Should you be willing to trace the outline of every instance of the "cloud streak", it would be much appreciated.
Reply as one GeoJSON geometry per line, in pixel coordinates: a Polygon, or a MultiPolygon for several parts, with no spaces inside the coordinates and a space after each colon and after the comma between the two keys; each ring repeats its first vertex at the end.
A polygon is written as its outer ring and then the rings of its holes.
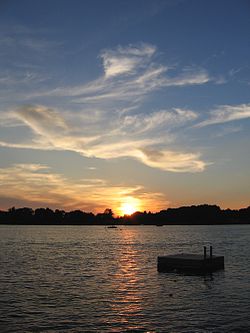
{"type": "Polygon", "coordinates": [[[225,123],[233,121],[245,119],[250,118],[250,104],[241,104],[239,105],[223,105],[219,106],[215,109],[210,111],[209,116],[211,116],[207,119],[195,125],[195,127],[202,127],[210,125],[225,123]]]}
{"type": "Polygon", "coordinates": [[[143,162],[147,165],[167,171],[178,172],[186,172],[187,170],[190,172],[196,172],[203,171],[206,165],[207,164],[200,160],[200,155],[196,153],[185,153],[170,151],[162,150],[162,151],[150,149],[144,149],[141,151],[142,155],[140,157],[143,162]]]}
{"type": "Polygon", "coordinates": [[[199,153],[176,152],[165,148],[167,142],[172,142],[171,134],[166,133],[171,129],[175,128],[195,119],[197,116],[193,111],[181,109],[163,110],[147,115],[131,116],[124,115],[124,117],[112,118],[107,126],[103,126],[102,122],[92,124],[95,129],[91,131],[91,123],[87,124],[79,118],[75,119],[67,119],[53,109],[40,106],[26,106],[13,112],[13,117],[27,125],[34,132],[34,139],[30,142],[16,143],[0,142],[2,146],[21,148],[69,150],[77,152],[86,157],[96,157],[105,159],[109,159],[123,157],[130,157],[136,159],[148,166],[166,171],[179,172],[196,172],[203,171],[206,165],[200,158],[199,153]]]}
{"type": "Polygon", "coordinates": [[[157,54],[157,50],[155,46],[148,44],[142,43],[137,45],[133,45],[126,47],[119,47],[115,49],[105,50],[101,53],[100,58],[102,62],[103,74],[97,79],[86,84],[82,85],[64,87],[60,87],[39,93],[35,92],[31,96],[35,97],[39,96],[74,97],[73,101],[76,103],[90,103],[98,104],[120,102],[125,101],[130,104],[133,98],[141,101],[148,94],[165,87],[178,86],[198,85],[207,83],[212,80],[205,69],[195,68],[188,70],[182,70],[179,74],[171,75],[171,68],[160,64],[155,61],[157,54]]]}
{"type": "Polygon", "coordinates": [[[128,47],[126,48],[118,47],[117,50],[104,50],[101,55],[103,61],[103,65],[106,78],[112,77],[118,75],[125,74],[130,74],[134,73],[137,67],[147,63],[147,60],[151,58],[154,53],[156,52],[156,48],[150,45],[145,44],[141,44],[140,47],[128,47]]]}
{"type": "MultiPolygon", "coordinates": [[[[154,91],[172,86],[183,86],[209,83],[210,78],[206,71],[202,69],[182,70],[179,74],[173,75],[170,68],[157,63],[157,50],[155,46],[149,44],[141,43],[141,44],[104,50],[100,56],[103,66],[103,74],[95,80],[83,85],[68,87],[61,87],[38,93],[34,92],[29,98],[38,97],[42,98],[63,99],[67,105],[77,105],[79,110],[75,111],[56,108],[50,108],[43,105],[31,104],[9,111],[14,123],[20,122],[32,130],[33,136],[31,140],[24,139],[23,142],[9,142],[3,139],[0,140],[0,145],[8,147],[18,147],[38,149],[53,149],[74,151],[86,157],[94,157],[106,159],[125,157],[133,158],[150,167],[173,172],[199,172],[205,169],[206,163],[202,161],[199,152],[173,151],[170,146],[174,139],[174,130],[196,120],[198,115],[191,110],[178,108],[145,111],[144,106],[146,101],[154,91]]],[[[10,119],[6,119],[5,124],[10,124],[10,119]]]]}
{"type": "Polygon", "coordinates": [[[16,164],[6,168],[0,168],[0,183],[5,185],[0,187],[0,198],[7,203],[9,198],[11,198],[10,206],[16,202],[35,207],[46,205],[50,205],[50,207],[66,209],[81,209],[86,211],[101,212],[108,206],[118,212],[119,208],[127,197],[136,197],[142,210],[152,207],[155,212],[166,207],[168,203],[162,193],[147,192],[146,189],[139,185],[132,186],[114,185],[108,183],[102,179],[82,179],[75,181],[64,177],[63,175],[54,173],[47,166],[38,164],[16,164]]]}

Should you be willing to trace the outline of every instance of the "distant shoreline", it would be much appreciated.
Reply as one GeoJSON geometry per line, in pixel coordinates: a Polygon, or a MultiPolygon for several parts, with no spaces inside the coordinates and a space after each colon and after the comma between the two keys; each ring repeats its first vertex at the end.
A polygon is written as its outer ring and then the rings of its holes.
{"type": "Polygon", "coordinates": [[[105,209],[104,213],[100,213],[96,214],[85,212],[78,210],[67,212],[63,210],[53,210],[49,208],[38,208],[34,210],[28,207],[18,208],[13,207],[6,211],[0,211],[0,224],[5,225],[105,225],[153,225],[157,226],[172,225],[234,225],[250,224],[250,207],[234,210],[229,209],[223,210],[218,205],[212,205],[204,204],[202,205],[185,206],[177,208],[169,208],[156,213],[146,212],[136,212],[131,215],[127,215],[120,217],[114,217],[112,209],[105,209]]]}
{"type": "MultiPolygon", "coordinates": [[[[112,224],[98,224],[94,223],[90,224],[90,223],[86,224],[76,223],[46,223],[26,223],[22,221],[23,222],[17,223],[18,222],[13,223],[5,222],[0,222],[0,227],[1,225],[6,226],[109,226],[112,224]]],[[[225,222],[221,223],[167,223],[162,225],[162,227],[167,226],[182,226],[188,225],[191,226],[200,226],[204,225],[209,226],[228,225],[226,226],[233,225],[250,225],[250,222],[225,222]]],[[[151,223],[146,224],[126,223],[115,224],[115,226],[119,227],[120,226],[153,226],[158,227],[157,224],[149,224],[151,223]]]]}

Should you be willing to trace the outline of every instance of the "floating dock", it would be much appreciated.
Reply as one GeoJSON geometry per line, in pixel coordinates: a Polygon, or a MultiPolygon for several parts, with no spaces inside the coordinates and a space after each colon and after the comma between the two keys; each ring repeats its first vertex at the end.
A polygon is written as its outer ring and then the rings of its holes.
{"type": "Polygon", "coordinates": [[[206,251],[206,247],[204,247],[204,255],[190,254],[185,254],[187,253],[172,255],[162,256],[158,256],[158,272],[170,272],[172,271],[181,272],[202,273],[200,274],[213,272],[219,270],[224,269],[224,256],[214,256],[212,252],[212,246],[210,246],[210,254],[208,258],[206,251]]]}

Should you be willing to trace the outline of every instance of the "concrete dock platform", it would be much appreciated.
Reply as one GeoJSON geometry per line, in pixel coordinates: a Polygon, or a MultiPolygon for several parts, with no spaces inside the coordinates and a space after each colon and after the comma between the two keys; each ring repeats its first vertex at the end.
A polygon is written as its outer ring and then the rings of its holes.
{"type": "Polygon", "coordinates": [[[224,268],[224,256],[216,256],[212,255],[212,247],[210,247],[210,255],[208,258],[206,255],[206,247],[204,247],[204,255],[192,254],[187,254],[187,253],[171,255],[163,256],[158,256],[158,260],[157,267],[159,272],[169,272],[173,271],[182,272],[203,273],[207,273],[216,271],[224,268]]]}

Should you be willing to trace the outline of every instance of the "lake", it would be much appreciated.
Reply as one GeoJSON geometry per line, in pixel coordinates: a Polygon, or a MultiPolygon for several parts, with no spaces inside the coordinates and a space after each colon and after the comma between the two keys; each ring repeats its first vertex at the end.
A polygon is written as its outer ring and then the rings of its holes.
{"type": "Polygon", "coordinates": [[[10,226],[0,225],[0,332],[155,332],[250,332],[250,259],[250,225],[200,226],[122,226],[112,230],[102,226],[10,226]],[[157,272],[157,256],[182,252],[203,253],[203,246],[213,245],[214,254],[225,255],[225,270],[216,272],[211,275],[201,276],[157,272]]]}

